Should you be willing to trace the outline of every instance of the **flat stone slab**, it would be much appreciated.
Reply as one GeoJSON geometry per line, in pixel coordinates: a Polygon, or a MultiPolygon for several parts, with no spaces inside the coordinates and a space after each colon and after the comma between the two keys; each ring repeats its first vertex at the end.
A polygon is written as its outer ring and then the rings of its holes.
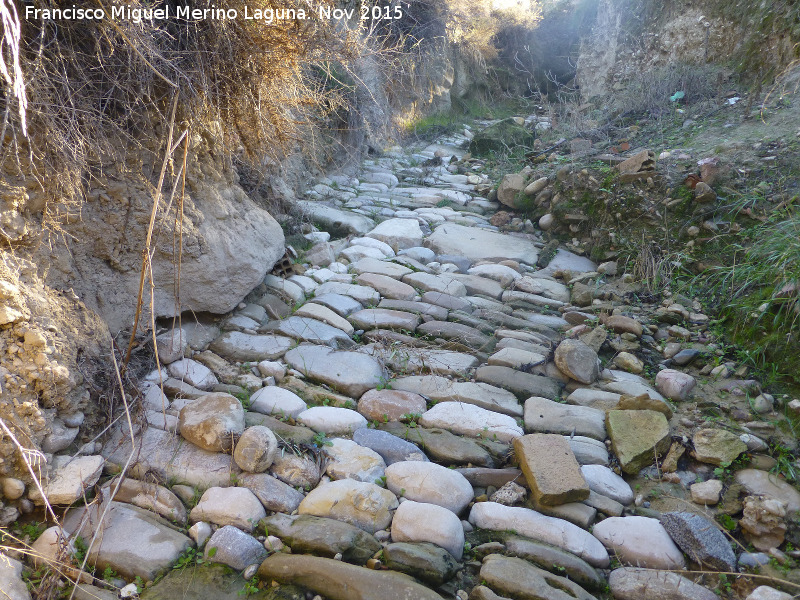
{"type": "Polygon", "coordinates": [[[624,564],[653,569],[678,570],[685,568],[685,560],[681,552],[659,521],[651,518],[638,516],[611,517],[594,525],[592,534],[600,541],[624,564]]]}
{"type": "Polygon", "coordinates": [[[480,502],[473,505],[468,521],[478,528],[500,531],[512,530],[523,536],[561,548],[581,558],[594,567],[606,567],[610,562],[608,554],[600,541],[583,529],[573,524],[558,518],[545,516],[538,512],[527,508],[505,506],[494,502],[480,502]]]}
{"type": "Polygon", "coordinates": [[[423,426],[433,428],[442,428],[462,435],[506,442],[523,435],[523,431],[514,418],[507,415],[500,414],[474,405],[460,402],[441,402],[424,413],[419,421],[423,426]]]}
{"type": "Polygon", "coordinates": [[[332,293],[327,293],[321,294],[317,293],[314,298],[314,303],[319,304],[331,309],[339,315],[345,317],[354,312],[363,309],[362,304],[350,296],[332,293]]]}
{"type": "Polygon", "coordinates": [[[609,576],[609,586],[614,598],[618,600],[662,600],[666,599],[683,600],[714,600],[720,598],[713,591],[695,583],[679,574],[666,571],[656,571],[631,567],[625,567],[613,570],[609,576]]]}
{"type": "Polygon", "coordinates": [[[305,317],[321,321],[333,327],[341,330],[348,336],[352,335],[354,331],[354,327],[344,318],[328,307],[314,302],[308,302],[295,311],[294,316],[299,317],[305,317]]]}
{"type": "Polygon", "coordinates": [[[547,360],[545,355],[515,348],[503,348],[491,355],[488,359],[488,364],[494,366],[503,366],[518,370],[524,370],[543,363],[547,360]]]}
{"type": "Polygon", "coordinates": [[[364,347],[364,351],[377,358],[381,359],[385,365],[395,372],[408,373],[430,373],[444,375],[462,376],[477,367],[479,360],[472,355],[448,350],[440,350],[428,348],[417,348],[409,347],[397,348],[392,345],[380,343],[364,347]]]}
{"type": "Polygon", "coordinates": [[[522,401],[532,396],[544,397],[551,400],[560,397],[560,386],[556,380],[544,376],[536,375],[501,366],[484,366],[477,369],[476,374],[476,380],[508,390],[513,393],[522,401]]]}
{"type": "Polygon", "coordinates": [[[415,445],[385,431],[367,428],[362,428],[354,431],[353,438],[354,442],[377,453],[384,461],[387,466],[397,462],[410,461],[428,461],[427,455],[415,445]]]}
{"type": "Polygon", "coordinates": [[[572,392],[566,399],[567,404],[593,408],[602,411],[617,410],[622,394],[589,388],[579,388],[572,392]]]}
{"type": "MultiPolygon", "coordinates": [[[[80,456],[73,458],[67,455],[54,456],[52,461],[48,466],[49,478],[43,485],[45,496],[50,504],[57,505],[69,505],[82,498],[85,492],[89,492],[94,486],[102,473],[104,461],[103,456],[80,456]]],[[[44,505],[45,503],[37,488],[31,486],[28,497],[37,505],[44,505]]]]}
{"type": "Polygon", "coordinates": [[[594,600],[594,596],[587,592],[577,584],[565,578],[535,567],[525,560],[514,557],[508,557],[496,554],[485,557],[479,576],[481,580],[486,582],[491,588],[505,595],[522,600],[536,600],[543,598],[565,600],[569,598],[576,600],[594,600]]]}
{"type": "Polygon", "coordinates": [[[327,345],[335,349],[352,347],[356,343],[342,330],[312,318],[293,316],[283,320],[271,322],[264,326],[264,330],[277,332],[288,337],[302,341],[327,345]]]}
{"type": "Polygon", "coordinates": [[[462,283],[451,277],[420,272],[414,272],[403,277],[403,282],[415,288],[419,288],[426,292],[437,292],[459,297],[463,297],[467,295],[466,287],[462,283]]]}
{"type": "Polygon", "coordinates": [[[736,472],[736,481],[747,489],[752,494],[766,495],[786,503],[788,513],[795,513],[800,512],[800,492],[793,486],[775,474],[761,470],[753,469],[744,469],[736,472]]]}
{"type": "Polygon", "coordinates": [[[367,421],[361,414],[354,410],[331,406],[315,406],[304,411],[297,416],[297,421],[316,431],[328,434],[351,434],[356,430],[367,425],[367,421]]]}
{"type": "Polygon", "coordinates": [[[433,504],[444,508],[456,514],[460,514],[473,498],[473,489],[471,485],[461,474],[456,471],[431,462],[411,461],[404,461],[392,464],[386,468],[386,484],[389,490],[410,500],[422,503],[433,504]]]}
{"type": "Polygon", "coordinates": [[[264,518],[261,523],[266,526],[271,535],[276,535],[297,554],[310,553],[332,558],[338,553],[342,553],[342,561],[358,564],[364,564],[382,547],[372,535],[353,525],[333,519],[304,515],[275,514],[264,518]]]}
{"type": "Polygon", "coordinates": [[[664,414],[656,411],[643,411],[629,410],[625,411],[614,410],[607,412],[606,421],[606,427],[612,443],[612,448],[619,460],[623,471],[630,474],[636,474],[643,468],[653,463],[656,458],[656,454],[666,452],[670,442],[670,429],[669,424],[664,414]]]}
{"type": "Polygon", "coordinates": [[[334,351],[328,347],[313,345],[302,345],[286,353],[285,359],[291,366],[301,372],[310,379],[324,383],[341,392],[353,398],[357,398],[367,391],[378,386],[385,375],[383,368],[374,358],[360,352],[334,351]]]}
{"type": "Polygon", "coordinates": [[[112,501],[108,506],[105,502],[69,511],[63,523],[65,531],[78,534],[85,540],[91,540],[96,530],[101,529],[102,533],[89,551],[89,563],[100,569],[110,568],[126,579],[133,579],[138,576],[147,581],[152,581],[159,574],[171,566],[185,550],[193,546],[192,540],[174,529],[166,520],[147,510],[123,503],[112,501]],[[107,505],[108,510],[103,518],[103,511],[107,505]]]}
{"type": "Polygon", "coordinates": [[[624,505],[628,505],[632,503],[634,499],[634,494],[629,484],[621,477],[615,473],[610,468],[600,465],[585,465],[581,467],[581,471],[590,489],[598,494],[608,497],[624,505]]]}
{"type": "Polygon", "coordinates": [[[323,595],[330,600],[385,600],[389,598],[407,600],[443,600],[440,595],[417,582],[407,575],[390,571],[377,571],[326,558],[306,555],[277,553],[267,558],[259,567],[258,574],[262,580],[271,580],[298,585],[323,595]]]}
{"type": "Polygon", "coordinates": [[[365,330],[376,329],[403,330],[411,332],[415,331],[420,322],[420,316],[413,313],[382,308],[377,308],[373,309],[365,309],[352,314],[347,318],[356,328],[365,330]]]}
{"type": "Polygon", "coordinates": [[[210,350],[228,360],[242,362],[268,360],[274,360],[283,356],[292,344],[291,340],[283,336],[271,335],[253,335],[229,330],[218,338],[210,346],[210,350]]]}
{"type": "Polygon", "coordinates": [[[378,308],[390,309],[404,311],[429,316],[436,320],[443,321],[447,319],[449,312],[447,309],[428,303],[403,300],[389,299],[384,299],[379,303],[378,308]]]}
{"type": "Polygon", "coordinates": [[[423,233],[420,227],[419,223],[416,219],[394,218],[382,222],[366,235],[382,241],[386,243],[396,251],[413,247],[420,246],[423,240],[423,233]]]}
{"type": "Polygon", "coordinates": [[[247,474],[240,477],[238,482],[240,486],[245,487],[253,493],[267,510],[288,513],[295,511],[304,497],[302,493],[291,486],[267,473],[259,473],[255,474],[247,474]]]}
{"type": "Polygon", "coordinates": [[[401,279],[404,275],[414,272],[410,268],[396,263],[367,257],[357,261],[351,264],[351,268],[356,274],[373,273],[401,279]]]}
{"type": "Polygon", "coordinates": [[[363,215],[347,211],[340,210],[315,201],[298,201],[297,205],[300,211],[313,221],[322,225],[324,230],[329,231],[333,234],[355,234],[364,235],[374,228],[375,224],[373,220],[363,215]]]}
{"type": "Polygon", "coordinates": [[[447,465],[461,465],[470,463],[476,465],[491,467],[496,464],[488,450],[473,439],[456,435],[444,429],[420,427],[409,427],[401,422],[391,422],[379,425],[380,429],[412,443],[423,449],[428,456],[439,463],[447,465]]]}
{"type": "Polygon", "coordinates": [[[417,393],[437,402],[456,401],[474,405],[485,409],[515,417],[522,416],[522,407],[514,394],[506,390],[485,383],[463,382],[454,381],[448,378],[432,375],[424,375],[399,378],[393,382],[393,389],[417,393]]]}
{"type": "Polygon", "coordinates": [[[133,449],[134,459],[130,467],[129,473],[138,479],[146,480],[154,475],[163,481],[173,481],[177,484],[189,485],[203,489],[214,486],[229,486],[231,482],[231,474],[238,474],[240,470],[233,461],[231,455],[207,451],[187,442],[174,434],[150,427],[136,436],[136,447],[132,449],[129,436],[123,428],[113,428],[110,440],[103,445],[103,454],[108,462],[121,468],[125,465],[133,449]]]}
{"type": "Polygon", "coordinates": [[[500,299],[505,288],[498,282],[492,279],[475,275],[455,273],[449,275],[464,285],[467,291],[468,295],[477,296],[484,296],[498,300],[500,299]]]}
{"type": "Polygon", "coordinates": [[[395,513],[392,524],[392,540],[396,542],[427,542],[432,543],[446,550],[457,560],[461,560],[464,549],[464,529],[458,517],[448,509],[435,504],[416,502],[412,500],[402,502],[395,513]]]}
{"type": "Polygon", "coordinates": [[[568,443],[563,436],[555,434],[531,434],[514,439],[513,444],[515,454],[536,502],[550,506],[585,500],[589,495],[589,488],[583,476],[579,465],[568,443]]]}
{"type": "Polygon", "coordinates": [[[429,321],[418,326],[417,330],[420,334],[438,337],[448,340],[456,341],[477,349],[487,348],[492,343],[492,338],[480,333],[473,328],[462,324],[443,321],[429,321]]]}
{"type": "Polygon", "coordinates": [[[450,223],[446,223],[437,227],[431,236],[425,240],[425,246],[431,248],[438,254],[447,254],[464,256],[474,262],[481,260],[499,261],[508,259],[535,266],[538,259],[539,252],[533,242],[527,239],[489,231],[473,227],[468,227],[450,223]]]}
{"type": "Polygon", "coordinates": [[[372,288],[367,286],[330,281],[320,285],[317,289],[315,297],[315,302],[321,302],[317,295],[321,296],[329,294],[334,294],[348,296],[352,298],[363,305],[376,305],[380,300],[380,294],[372,288]]]}
{"type": "Polygon", "coordinates": [[[599,589],[603,587],[604,581],[595,569],[585,561],[571,553],[551,545],[520,537],[512,537],[505,540],[506,551],[515,556],[526,559],[543,569],[552,571],[557,570],[582,586],[592,589],[599,589]]]}
{"type": "Polygon", "coordinates": [[[602,465],[607,466],[609,463],[609,454],[604,443],[593,438],[576,435],[565,436],[580,465],[602,465]]]}
{"type": "Polygon", "coordinates": [[[400,300],[413,300],[417,294],[416,290],[410,285],[388,276],[370,273],[358,275],[356,281],[358,284],[368,286],[379,292],[382,297],[400,300]]]}
{"type": "Polygon", "coordinates": [[[189,518],[191,522],[205,521],[222,526],[230,525],[251,533],[259,520],[266,516],[265,509],[254,493],[246,487],[211,487],[205,491],[195,507],[190,511],[189,518]]]}
{"type": "Polygon", "coordinates": [[[605,412],[597,409],[581,406],[574,406],[560,403],[544,398],[534,396],[525,400],[525,428],[527,432],[556,433],[564,435],[576,435],[590,437],[601,441],[606,438],[605,417],[605,412]]]}
{"type": "Polygon", "coordinates": [[[393,389],[371,390],[362,395],[358,402],[358,411],[368,419],[381,422],[397,421],[407,414],[421,414],[427,410],[426,400],[420,394],[404,391],[393,384],[393,389]]]}

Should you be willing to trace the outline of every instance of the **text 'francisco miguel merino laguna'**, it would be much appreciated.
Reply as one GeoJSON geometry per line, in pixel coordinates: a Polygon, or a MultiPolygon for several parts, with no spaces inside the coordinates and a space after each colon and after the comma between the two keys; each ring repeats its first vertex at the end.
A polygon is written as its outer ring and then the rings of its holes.
{"type": "MultiPolygon", "coordinates": [[[[284,8],[275,9],[269,8],[251,8],[245,5],[242,11],[231,8],[219,8],[213,7],[201,9],[185,6],[152,8],[134,7],[128,5],[112,6],[110,12],[102,8],[86,8],[74,6],[64,8],[42,9],[26,4],[25,11],[25,19],[64,20],[102,20],[109,17],[113,20],[128,20],[138,23],[144,21],[176,19],[195,20],[233,20],[238,19],[263,21],[267,24],[283,20],[305,20],[314,17],[304,9],[284,8]]],[[[402,8],[396,5],[392,7],[367,6],[363,5],[358,16],[362,19],[402,19],[402,8]]],[[[350,19],[357,15],[356,9],[344,9],[321,6],[316,12],[319,19],[350,19]]]]}

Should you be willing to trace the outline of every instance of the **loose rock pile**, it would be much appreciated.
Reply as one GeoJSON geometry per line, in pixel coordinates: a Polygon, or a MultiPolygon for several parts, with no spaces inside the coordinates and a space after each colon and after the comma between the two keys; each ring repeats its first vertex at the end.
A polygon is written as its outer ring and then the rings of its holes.
{"type": "MultiPolygon", "coordinates": [[[[714,576],[699,580],[673,572],[689,567],[726,572],[752,563],[758,555],[733,549],[712,518],[720,501],[733,516],[744,507],[743,531],[757,549],[776,553],[787,532],[787,518],[800,512],[800,492],[775,475],[764,455],[730,481],[717,478],[714,469],[765,449],[775,426],[740,409],[748,398],[760,398],[758,413],[771,413],[774,400],[730,365],[714,368],[715,349],[698,302],[674,296],[659,306],[641,307],[628,292],[637,289],[628,277],[561,248],[541,267],[545,241],[532,223],[517,223],[505,234],[489,222],[499,205],[484,198],[491,186],[476,164],[460,158],[469,131],[413,154],[395,149],[382,158],[364,162],[362,178],[332,177],[317,184],[302,207],[320,230],[309,228],[304,271],[284,278],[272,275],[238,309],[218,323],[193,322],[158,336],[158,353],[164,368],[147,376],[134,443],[125,424],[115,427],[99,455],[55,456],[43,496],[61,507],[91,496],[103,469],[112,476],[127,465],[126,479],[105,480],[91,505],[71,509],[59,528],[48,530],[33,546],[44,557],[53,558],[64,539],[96,540],[88,550],[90,564],[111,569],[126,581],[152,582],[192,547],[205,557],[283,591],[282,598],[377,599],[395,598],[548,599],[613,597],[621,599],[713,599],[714,576]],[[661,511],[637,490],[653,480],[674,484],[674,502],[661,511]],[[708,422],[697,408],[717,396],[741,426],[708,422]]],[[[14,561],[0,565],[1,588],[13,598],[28,598],[14,561]]],[[[37,490],[6,478],[3,496],[44,502],[37,490]]],[[[144,591],[144,598],[167,598],[174,574],[144,591]]],[[[548,182],[534,181],[526,187],[503,180],[528,196],[542,193],[548,182]]],[[[781,598],[777,590],[758,588],[748,598],[781,598]]],[[[85,584],[84,589],[103,599],[109,592],[85,584]]]]}

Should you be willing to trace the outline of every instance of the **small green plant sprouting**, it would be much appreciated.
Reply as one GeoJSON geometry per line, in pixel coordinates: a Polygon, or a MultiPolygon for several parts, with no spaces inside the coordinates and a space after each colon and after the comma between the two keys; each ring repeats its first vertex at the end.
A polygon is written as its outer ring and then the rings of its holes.
{"type": "Polygon", "coordinates": [[[377,390],[388,390],[392,389],[392,384],[391,379],[387,379],[385,376],[381,376],[378,384],[376,387],[377,390]]]}
{"type": "Polygon", "coordinates": [[[324,432],[317,432],[314,436],[312,442],[318,447],[329,446],[333,445],[331,441],[326,437],[324,432]]]}
{"type": "Polygon", "coordinates": [[[737,526],[737,523],[735,519],[729,515],[725,514],[721,514],[716,517],[719,522],[726,530],[731,531],[735,530],[737,526]]]}
{"type": "Polygon", "coordinates": [[[422,415],[418,413],[406,413],[401,416],[400,421],[404,423],[408,424],[415,427],[419,420],[421,419],[422,415]]]}
{"type": "Polygon", "coordinates": [[[137,589],[137,593],[139,594],[143,593],[143,592],[145,588],[145,582],[142,578],[142,577],[137,575],[134,580],[134,584],[136,585],[137,589]]]}
{"type": "Polygon", "coordinates": [[[245,411],[249,410],[251,403],[250,396],[252,395],[247,390],[243,392],[239,392],[234,395],[239,401],[242,405],[245,411]]]}
{"type": "Polygon", "coordinates": [[[243,587],[237,594],[240,596],[248,597],[259,592],[258,581],[257,576],[254,576],[250,579],[245,581],[243,587]]]}
{"type": "Polygon", "coordinates": [[[380,477],[375,480],[375,484],[382,487],[386,487],[386,477],[385,475],[380,477]]]}
{"type": "MultiPolygon", "coordinates": [[[[204,564],[206,560],[201,552],[194,548],[189,548],[179,556],[172,568],[174,570],[182,571],[189,566],[195,566],[204,564]]],[[[209,559],[214,557],[218,548],[212,547],[207,550],[209,559]]]]}
{"type": "Polygon", "coordinates": [[[118,574],[110,566],[106,566],[102,574],[101,579],[105,581],[110,583],[114,579],[118,578],[118,574]]]}

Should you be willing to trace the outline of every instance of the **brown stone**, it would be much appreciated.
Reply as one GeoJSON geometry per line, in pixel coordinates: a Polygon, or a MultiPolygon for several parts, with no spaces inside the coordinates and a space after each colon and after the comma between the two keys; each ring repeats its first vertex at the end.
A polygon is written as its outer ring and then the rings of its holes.
{"type": "Polygon", "coordinates": [[[653,171],[655,164],[655,155],[653,151],[648,150],[644,150],[616,166],[621,174],[632,174],[644,171],[653,171]]]}
{"type": "Polygon", "coordinates": [[[568,442],[562,435],[552,434],[531,434],[514,439],[513,446],[518,460],[536,502],[550,506],[585,500],[589,495],[589,488],[581,472],[580,467],[568,442]]]}
{"type": "Polygon", "coordinates": [[[622,395],[616,408],[620,410],[653,410],[663,413],[669,420],[673,414],[672,410],[668,404],[662,400],[652,398],[649,394],[645,393],[637,396],[629,395],[622,395]]]}
{"type": "Polygon", "coordinates": [[[661,471],[667,473],[672,473],[677,471],[678,462],[685,452],[686,448],[679,442],[673,442],[666,456],[661,464],[661,471]]]}
{"type": "Polygon", "coordinates": [[[393,390],[379,390],[375,389],[367,392],[361,397],[358,403],[358,411],[369,420],[381,422],[400,420],[405,414],[421,414],[427,410],[426,400],[417,393],[393,390]]]}
{"type": "Polygon", "coordinates": [[[620,315],[614,315],[605,319],[604,325],[611,329],[616,333],[631,333],[640,338],[643,332],[641,323],[632,318],[620,315]]]}

